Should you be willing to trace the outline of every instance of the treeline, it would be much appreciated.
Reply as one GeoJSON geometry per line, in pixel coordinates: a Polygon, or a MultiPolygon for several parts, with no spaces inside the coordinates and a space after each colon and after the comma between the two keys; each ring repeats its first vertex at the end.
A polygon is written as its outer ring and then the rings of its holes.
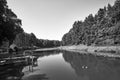
{"type": "Polygon", "coordinates": [[[44,48],[57,47],[61,45],[61,41],[57,40],[49,40],[45,39],[47,40],[43,39],[37,39],[36,46],[43,48],[44,48]]]}
{"type": "Polygon", "coordinates": [[[60,41],[54,40],[50,40],[38,39],[33,33],[29,34],[24,32],[19,34],[18,34],[15,39],[14,41],[14,45],[15,43],[18,47],[29,48],[44,48],[55,47],[60,46],[60,41]]]}
{"type": "Polygon", "coordinates": [[[24,31],[21,27],[22,24],[20,19],[16,17],[18,16],[10,9],[9,8],[7,4],[6,0],[0,0],[0,45],[2,45],[4,41],[9,41],[9,42],[11,45],[13,41],[18,33],[20,33],[24,31]]]}
{"type": "Polygon", "coordinates": [[[23,29],[21,28],[22,24],[20,19],[16,17],[18,16],[10,9],[9,8],[7,4],[7,1],[5,0],[0,0],[0,46],[2,47],[3,45],[9,47],[9,45],[13,44],[13,43],[17,45],[19,47],[29,48],[30,47],[38,47],[42,48],[49,47],[53,47],[60,46],[60,41],[50,40],[37,39],[35,35],[32,32],[31,34],[25,33],[23,29]],[[8,43],[10,44],[7,44],[8,43]]]}
{"type": "Polygon", "coordinates": [[[107,7],[102,8],[101,7],[98,11],[94,16],[91,14],[87,17],[86,17],[84,21],[75,21],[73,25],[73,28],[67,33],[63,36],[62,41],[62,45],[76,45],[80,44],[89,45],[119,45],[120,43],[120,0],[116,0],[113,6],[109,4],[108,5],[107,7]]]}

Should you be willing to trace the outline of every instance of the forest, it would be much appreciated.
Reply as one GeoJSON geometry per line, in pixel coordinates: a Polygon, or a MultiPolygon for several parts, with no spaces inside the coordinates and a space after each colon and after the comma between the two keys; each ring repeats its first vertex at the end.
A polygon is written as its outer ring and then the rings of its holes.
{"type": "Polygon", "coordinates": [[[78,44],[89,45],[87,46],[92,45],[100,46],[103,45],[101,46],[109,45],[107,46],[112,45],[120,45],[120,0],[116,0],[114,3],[114,5],[108,4],[106,8],[106,5],[104,8],[100,8],[96,14],[95,15],[91,14],[87,15],[89,16],[85,18],[84,21],[78,20],[80,21],[75,21],[72,27],[69,31],[68,33],[64,34],[64,36],[62,38],[62,45],[80,45],[78,44]]]}
{"type": "Polygon", "coordinates": [[[20,33],[24,31],[21,27],[22,23],[21,24],[21,19],[19,19],[15,13],[10,9],[8,7],[6,0],[0,0],[0,45],[2,45],[2,42],[5,41],[9,41],[11,45],[13,41],[18,33],[20,33]]]}
{"type": "Polygon", "coordinates": [[[4,43],[5,42],[9,42],[9,45],[13,43],[19,46],[20,47],[29,47],[33,46],[43,48],[54,47],[62,45],[77,45],[81,44],[86,45],[96,45],[98,46],[103,45],[101,46],[108,45],[120,45],[120,0],[116,0],[114,3],[114,5],[109,4],[103,8],[100,8],[96,14],[95,15],[91,14],[88,15],[83,21],[79,20],[80,21],[75,21],[72,27],[69,31],[69,32],[63,35],[62,40],[62,41],[55,40],[51,40],[39,39],[33,34],[35,33],[26,33],[22,27],[22,20],[18,18],[16,14],[8,7],[7,2],[6,0],[0,0],[0,45],[1,47],[4,43]]]}
{"type": "Polygon", "coordinates": [[[44,48],[55,47],[60,46],[61,42],[57,40],[51,40],[43,39],[39,39],[33,34],[35,33],[30,33],[30,34],[23,32],[24,33],[20,33],[18,34],[13,42],[15,44],[20,47],[25,47],[23,48],[27,47],[31,47],[40,48],[44,48]]]}
{"type": "Polygon", "coordinates": [[[7,2],[6,0],[0,0],[0,46],[6,45],[5,44],[5,42],[9,42],[8,46],[14,43],[15,44],[19,47],[41,47],[39,48],[52,47],[58,46],[60,45],[60,41],[54,40],[50,40],[38,39],[33,33],[29,34],[25,32],[23,28],[21,27],[22,25],[22,20],[18,18],[16,14],[8,7],[7,2]]]}

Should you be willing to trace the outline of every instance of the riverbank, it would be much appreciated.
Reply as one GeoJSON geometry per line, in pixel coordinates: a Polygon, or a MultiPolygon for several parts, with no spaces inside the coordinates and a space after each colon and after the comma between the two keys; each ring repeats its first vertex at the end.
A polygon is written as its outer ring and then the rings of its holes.
{"type": "MultiPolygon", "coordinates": [[[[49,51],[58,50],[62,50],[74,52],[78,52],[84,54],[91,54],[99,56],[115,57],[120,57],[120,46],[93,46],[79,45],[74,45],[70,46],[63,46],[51,48],[44,48],[32,50],[34,52],[38,52],[49,51]]],[[[0,57],[3,57],[11,55],[9,54],[0,54],[1,56],[0,57]]]]}
{"type": "Polygon", "coordinates": [[[35,52],[48,51],[57,50],[61,48],[55,47],[53,48],[44,48],[33,50],[35,52]]]}
{"type": "Polygon", "coordinates": [[[62,46],[58,48],[61,50],[63,50],[75,52],[79,52],[85,54],[93,54],[99,56],[113,57],[120,57],[120,46],[93,46],[79,45],[73,45],[71,46],[62,46]]]}

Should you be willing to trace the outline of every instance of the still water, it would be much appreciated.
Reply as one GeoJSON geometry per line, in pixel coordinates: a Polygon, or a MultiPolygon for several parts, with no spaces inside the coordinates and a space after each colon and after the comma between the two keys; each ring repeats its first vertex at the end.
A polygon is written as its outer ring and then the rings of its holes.
{"type": "Polygon", "coordinates": [[[26,71],[28,70],[27,67],[23,69],[24,75],[22,78],[22,80],[120,80],[120,59],[100,57],[98,57],[91,55],[84,55],[79,53],[67,52],[58,52],[54,51],[56,52],[48,52],[36,53],[39,54],[38,62],[38,66],[34,67],[34,68],[33,72],[26,71]]]}
{"type": "MultiPolygon", "coordinates": [[[[101,56],[97,57],[93,55],[88,55],[72,52],[67,52],[63,51],[61,52],[55,51],[51,51],[49,52],[44,52],[34,53],[34,55],[38,57],[37,60],[36,64],[33,68],[33,71],[31,71],[29,70],[31,66],[22,66],[14,67],[13,70],[9,71],[9,73],[4,74],[3,77],[6,76],[18,76],[13,78],[11,77],[9,77],[5,79],[3,79],[1,75],[2,74],[0,71],[0,80],[120,80],[120,60],[119,58],[115,59],[117,58],[99,57],[101,56]],[[20,78],[17,78],[18,77],[20,78]]],[[[1,69],[0,69],[1,72],[3,70],[1,69]]]]}

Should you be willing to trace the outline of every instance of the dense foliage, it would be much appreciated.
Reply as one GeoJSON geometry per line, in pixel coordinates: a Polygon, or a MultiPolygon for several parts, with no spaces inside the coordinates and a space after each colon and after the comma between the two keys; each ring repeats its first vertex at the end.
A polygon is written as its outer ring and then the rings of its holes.
{"type": "Polygon", "coordinates": [[[86,17],[84,21],[75,21],[73,25],[73,28],[67,33],[63,36],[62,40],[62,44],[65,45],[76,45],[80,44],[91,45],[119,45],[120,43],[120,0],[116,0],[113,6],[112,7],[109,3],[107,7],[101,8],[98,10],[97,14],[94,15],[94,17],[91,13],[88,17],[86,17]]]}
{"type": "Polygon", "coordinates": [[[9,41],[11,45],[12,43],[15,38],[17,34],[23,32],[23,29],[21,27],[21,20],[17,18],[16,14],[13,12],[12,11],[12,10],[8,8],[6,0],[0,0],[0,45],[2,45],[2,42],[7,40],[8,41],[9,41]]]}
{"type": "Polygon", "coordinates": [[[55,47],[60,46],[61,42],[57,40],[49,40],[41,39],[37,39],[36,47],[37,45],[37,47],[46,48],[55,47]]]}
{"type": "Polygon", "coordinates": [[[15,39],[14,42],[18,47],[30,48],[29,47],[31,48],[34,47],[38,48],[37,47],[41,48],[45,48],[52,47],[60,46],[60,41],[54,40],[47,40],[35,38],[37,37],[32,33],[30,34],[24,32],[19,34],[18,34],[15,39]]]}
{"type": "Polygon", "coordinates": [[[35,35],[33,33],[29,34],[24,32],[24,31],[21,27],[22,23],[21,25],[21,20],[17,18],[16,14],[10,9],[9,9],[7,5],[7,1],[5,0],[0,0],[0,46],[5,44],[2,42],[7,42],[11,43],[9,45],[13,43],[15,43],[17,46],[22,47],[28,47],[26,48],[31,47],[35,47],[33,46],[39,47],[43,47],[41,48],[46,47],[53,47],[58,46],[60,45],[60,41],[50,40],[37,39],[35,35]]]}

